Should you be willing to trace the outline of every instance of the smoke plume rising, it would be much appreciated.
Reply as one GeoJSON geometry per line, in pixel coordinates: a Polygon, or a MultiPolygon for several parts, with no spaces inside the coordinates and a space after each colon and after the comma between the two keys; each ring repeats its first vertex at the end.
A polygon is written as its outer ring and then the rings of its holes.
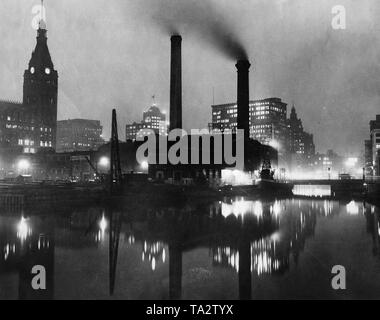
{"type": "Polygon", "coordinates": [[[151,18],[157,25],[165,30],[169,34],[179,34],[186,33],[193,34],[198,39],[202,39],[203,41],[233,60],[248,59],[246,51],[239,36],[234,32],[235,30],[229,22],[226,16],[219,12],[217,5],[210,0],[196,1],[198,0],[179,0],[175,1],[169,0],[155,1],[144,2],[146,6],[152,13],[151,18]]]}

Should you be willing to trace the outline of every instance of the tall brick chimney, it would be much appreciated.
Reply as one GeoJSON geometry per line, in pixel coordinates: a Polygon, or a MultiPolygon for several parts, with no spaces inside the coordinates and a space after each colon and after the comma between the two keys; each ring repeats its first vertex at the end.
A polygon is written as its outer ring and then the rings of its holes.
{"type": "Polygon", "coordinates": [[[251,65],[248,60],[239,60],[236,65],[238,75],[237,90],[237,129],[244,129],[244,136],[246,142],[249,138],[249,69],[251,65]]]}
{"type": "Polygon", "coordinates": [[[171,64],[170,87],[170,130],[177,129],[182,129],[182,55],[181,51],[182,41],[182,37],[179,35],[175,35],[171,37],[171,64]]]}

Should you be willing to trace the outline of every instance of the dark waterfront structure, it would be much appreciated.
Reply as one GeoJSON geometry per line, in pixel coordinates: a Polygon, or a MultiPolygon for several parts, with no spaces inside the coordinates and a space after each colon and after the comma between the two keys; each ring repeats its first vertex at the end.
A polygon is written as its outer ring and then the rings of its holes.
{"type": "Polygon", "coordinates": [[[41,19],[37,33],[37,43],[30,60],[28,68],[24,74],[23,99],[22,103],[8,102],[0,101],[0,148],[4,150],[16,149],[24,153],[35,153],[39,150],[44,149],[56,149],[57,111],[58,74],[54,67],[47,44],[47,31],[45,23],[41,19]]]}
{"type": "Polygon", "coordinates": [[[57,126],[57,145],[56,152],[66,152],[83,151],[96,150],[105,143],[103,138],[101,137],[102,135],[103,128],[98,120],[78,119],[71,119],[67,120],[58,121],[57,126]]]}
{"type": "MultiPolygon", "coordinates": [[[[214,160],[218,152],[224,154],[223,150],[214,147],[218,134],[223,145],[225,140],[230,136],[234,150],[237,148],[237,143],[244,143],[244,170],[251,171],[259,170],[265,159],[272,160],[273,165],[277,165],[278,157],[277,151],[273,147],[263,145],[258,141],[250,139],[249,134],[249,73],[250,63],[246,60],[239,60],[236,65],[237,71],[237,86],[236,125],[233,129],[238,129],[244,130],[244,141],[237,141],[237,135],[235,130],[227,133],[222,132],[218,132],[216,137],[209,134],[201,135],[191,134],[186,137],[189,144],[187,149],[188,153],[188,162],[175,164],[159,164],[160,154],[156,155],[155,163],[149,163],[149,174],[152,179],[177,184],[183,184],[206,183],[210,185],[218,185],[221,180],[221,171],[224,169],[234,167],[234,165],[228,165],[223,161],[216,163],[214,160]],[[203,155],[206,153],[210,156],[210,160],[209,164],[200,162],[194,163],[192,154],[203,155]],[[198,140],[197,151],[191,144],[192,139],[198,140]],[[206,139],[210,143],[203,143],[206,139]]],[[[181,36],[176,35],[171,37],[170,111],[170,130],[178,129],[182,129],[182,50],[181,48],[182,40],[181,36]]],[[[168,140],[167,137],[163,137],[166,141],[167,150],[159,152],[165,152],[176,143],[168,140]]]]}

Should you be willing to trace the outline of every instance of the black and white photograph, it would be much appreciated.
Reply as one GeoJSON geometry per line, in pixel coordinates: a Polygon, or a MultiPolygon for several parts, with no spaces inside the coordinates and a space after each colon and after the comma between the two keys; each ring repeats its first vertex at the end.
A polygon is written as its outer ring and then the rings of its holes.
{"type": "Polygon", "coordinates": [[[0,0],[0,300],[122,300],[127,303],[135,301],[136,319],[196,319],[207,315],[221,319],[241,319],[241,303],[269,300],[380,300],[380,1],[374,0],[0,0]]]}

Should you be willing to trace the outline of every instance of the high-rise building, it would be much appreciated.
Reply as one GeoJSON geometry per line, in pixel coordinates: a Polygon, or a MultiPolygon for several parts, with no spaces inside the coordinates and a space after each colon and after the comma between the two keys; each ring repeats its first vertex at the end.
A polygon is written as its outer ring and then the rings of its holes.
{"type": "Polygon", "coordinates": [[[68,120],[58,121],[57,126],[57,152],[67,152],[82,151],[97,150],[100,146],[104,144],[103,138],[101,137],[103,128],[98,120],[77,119],[68,120]]]}
{"type": "MultiPolygon", "coordinates": [[[[287,104],[282,102],[280,98],[268,98],[268,99],[249,101],[250,131],[250,138],[258,141],[263,144],[274,146],[279,151],[279,155],[285,154],[286,140],[286,124],[287,104]]],[[[212,108],[212,122],[209,126],[210,130],[215,131],[235,130],[237,125],[237,103],[229,103],[231,104],[213,105],[212,108]]]]}
{"type": "Polygon", "coordinates": [[[365,145],[366,171],[367,175],[371,175],[380,176],[379,154],[380,152],[380,115],[376,115],[376,120],[370,120],[370,139],[366,141],[365,145]]]}
{"type": "Polygon", "coordinates": [[[313,135],[305,132],[303,126],[302,121],[297,115],[296,109],[293,104],[289,118],[287,121],[287,147],[289,158],[289,167],[291,171],[298,170],[302,170],[314,166],[315,144],[314,146],[313,135]]]}
{"type": "Polygon", "coordinates": [[[167,127],[166,116],[156,105],[152,105],[148,110],[143,113],[143,118],[142,122],[135,122],[126,125],[126,140],[132,140],[132,141],[136,140],[137,136],[145,136],[151,129],[155,133],[161,135],[167,135],[167,127]]]}
{"type": "MultiPolygon", "coordinates": [[[[287,104],[283,102],[278,98],[269,98],[267,99],[250,101],[249,105],[250,113],[250,138],[256,140],[265,145],[270,145],[278,150],[280,166],[291,168],[303,168],[308,166],[313,163],[315,152],[315,147],[313,139],[313,135],[304,131],[301,119],[299,119],[294,106],[291,111],[289,119],[287,119],[287,104]]],[[[209,124],[209,129],[213,131],[218,131],[235,130],[237,121],[237,105],[233,103],[230,104],[212,105],[212,123],[209,124]]]]}
{"type": "Polygon", "coordinates": [[[58,74],[54,67],[47,44],[47,31],[45,22],[41,19],[37,33],[37,43],[30,59],[28,68],[24,73],[23,98],[22,103],[0,101],[0,148],[18,149],[22,152],[27,153],[34,153],[43,148],[56,148],[57,108],[58,74]]]}

